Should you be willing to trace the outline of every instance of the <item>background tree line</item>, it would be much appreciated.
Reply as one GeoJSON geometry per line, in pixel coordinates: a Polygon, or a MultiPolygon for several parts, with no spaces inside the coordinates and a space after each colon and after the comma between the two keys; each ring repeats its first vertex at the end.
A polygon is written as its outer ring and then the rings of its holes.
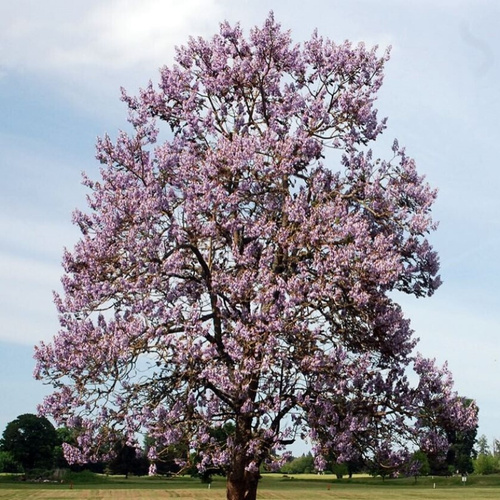
{"type": "MultiPolygon", "coordinates": [[[[151,462],[147,455],[155,441],[147,435],[142,447],[138,449],[127,444],[124,440],[113,445],[110,454],[115,458],[105,461],[77,465],[68,463],[64,457],[62,443],[76,444],[75,432],[64,428],[56,429],[48,419],[31,414],[23,414],[8,424],[0,441],[0,473],[25,473],[30,476],[42,476],[48,471],[67,469],[77,472],[85,469],[93,472],[126,475],[145,475],[149,473],[151,462]]],[[[448,437],[450,444],[446,457],[439,457],[423,450],[417,450],[406,464],[401,467],[397,471],[374,463],[368,463],[360,457],[345,463],[338,463],[333,455],[329,458],[325,472],[335,474],[337,478],[350,477],[354,474],[362,472],[385,477],[401,471],[409,475],[449,475],[457,473],[466,474],[470,473],[487,474],[500,472],[500,441],[495,439],[490,449],[485,435],[476,440],[476,430],[463,433],[451,433],[448,437]]],[[[199,476],[202,481],[209,482],[211,477],[216,474],[225,474],[222,470],[208,467],[201,475],[196,468],[200,458],[189,450],[189,445],[185,444],[168,446],[155,461],[155,470],[157,474],[168,475],[180,473],[199,476]]],[[[285,474],[315,473],[314,456],[309,452],[297,457],[291,456],[278,472],[285,474]]],[[[227,424],[222,428],[212,430],[212,436],[216,442],[223,442],[234,430],[234,426],[227,424]]]]}
{"type": "Polygon", "coordinates": [[[22,414],[7,425],[0,441],[0,473],[24,473],[30,476],[44,476],[47,472],[62,469],[69,469],[77,472],[87,468],[93,472],[117,474],[126,474],[133,473],[139,475],[148,474],[149,461],[145,455],[125,443],[118,444],[113,451],[114,458],[108,462],[89,463],[81,465],[70,464],[65,460],[62,444],[67,443],[71,444],[76,442],[76,437],[73,432],[65,428],[56,429],[48,419],[31,414],[22,414]]]}
{"type": "Polygon", "coordinates": [[[478,438],[476,446],[477,451],[477,455],[474,461],[474,473],[485,475],[488,474],[500,473],[500,440],[495,438],[492,443],[491,448],[485,435],[483,435],[478,438]]]}

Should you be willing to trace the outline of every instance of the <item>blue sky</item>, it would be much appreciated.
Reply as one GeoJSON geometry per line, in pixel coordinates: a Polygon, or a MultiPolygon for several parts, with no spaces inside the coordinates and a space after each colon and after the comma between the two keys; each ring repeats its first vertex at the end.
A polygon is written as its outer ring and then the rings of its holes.
{"type": "Polygon", "coordinates": [[[422,300],[402,298],[403,306],[421,340],[419,348],[425,355],[449,362],[459,394],[475,398],[480,409],[480,434],[500,438],[500,300],[498,251],[500,244],[500,174],[498,149],[500,144],[498,83],[500,79],[500,3],[495,0],[320,0],[246,0],[140,0],[68,2],[64,0],[0,0],[0,290],[0,431],[21,413],[34,412],[47,389],[31,379],[33,345],[56,334],[58,327],[51,291],[60,287],[62,247],[72,247],[79,236],[70,219],[74,208],[85,208],[85,191],[80,182],[83,169],[93,178],[99,174],[93,151],[96,137],[126,126],[126,111],[118,96],[122,85],[132,94],[151,79],[156,82],[159,66],[172,62],[173,46],[185,43],[189,35],[209,36],[217,31],[220,20],[240,21],[246,30],[263,22],[270,9],[298,43],[308,38],[314,29],[340,43],[346,39],[394,47],[377,107],[381,116],[389,116],[389,126],[377,151],[383,154],[396,136],[440,195],[433,212],[440,225],[432,240],[441,257],[443,285],[433,298],[422,300]]]}

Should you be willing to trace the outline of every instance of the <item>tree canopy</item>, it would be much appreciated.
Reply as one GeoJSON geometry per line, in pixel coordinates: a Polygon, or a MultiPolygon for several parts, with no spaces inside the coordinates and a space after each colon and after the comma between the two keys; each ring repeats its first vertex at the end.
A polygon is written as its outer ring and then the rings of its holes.
{"type": "Polygon", "coordinates": [[[58,439],[56,431],[54,427],[46,417],[39,417],[33,414],[22,414],[8,424],[5,429],[0,444],[0,449],[5,452],[8,452],[14,461],[22,466],[25,471],[36,468],[51,468],[53,460],[54,448],[58,443],[58,439]]]}
{"type": "Polygon", "coordinates": [[[396,291],[420,297],[431,296],[440,284],[438,258],[427,238],[435,226],[429,213],[436,194],[418,173],[414,161],[395,140],[388,160],[376,159],[369,147],[387,127],[373,106],[389,54],[346,42],[339,45],[314,33],[309,41],[297,46],[270,14],[262,26],[254,28],[246,39],[239,25],[221,24],[220,32],[211,39],[193,38],[177,51],[175,65],[161,68],[159,86],[150,83],[135,97],[122,92],[129,109],[130,131],[97,140],[97,156],[102,165],[100,180],[83,179],[90,191],[88,212],[76,211],[73,218],[83,234],[73,250],[64,252],[63,294],[55,297],[62,328],[52,342],[37,347],[37,377],[53,384],[56,391],[43,402],[42,413],[53,416],[59,424],[79,429],[78,447],[65,447],[68,460],[83,461],[96,457],[112,437],[126,435],[130,445],[139,431],[147,431],[159,448],[183,441],[201,454],[200,468],[223,467],[228,473],[228,498],[255,498],[260,464],[274,461],[279,451],[302,435],[313,440],[317,468],[332,454],[342,463],[360,454],[391,463],[401,459],[409,442],[417,442],[421,448],[446,449],[446,434],[435,422],[450,421],[459,430],[474,425],[475,413],[459,403],[448,370],[413,352],[417,341],[396,299],[396,291]],[[222,443],[212,437],[210,430],[231,423],[235,429],[222,443]],[[406,375],[413,368],[419,381],[412,385],[406,375]]]}

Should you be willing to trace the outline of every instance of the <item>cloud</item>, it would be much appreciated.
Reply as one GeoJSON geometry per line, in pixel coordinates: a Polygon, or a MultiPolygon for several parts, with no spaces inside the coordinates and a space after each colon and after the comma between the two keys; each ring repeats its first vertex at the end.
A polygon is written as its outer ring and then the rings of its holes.
{"type": "Polygon", "coordinates": [[[21,0],[9,5],[1,23],[3,41],[11,50],[2,53],[2,65],[9,67],[20,66],[27,70],[36,69],[56,70],[62,73],[83,69],[127,69],[151,61],[156,63],[173,53],[173,46],[190,34],[203,32],[218,19],[220,11],[217,0],[185,0],[181,2],[172,0],[88,1],[84,3],[69,3],[62,0],[43,2],[21,0]],[[201,11],[205,13],[203,17],[199,15],[201,11]]]}
{"type": "Polygon", "coordinates": [[[60,267],[52,263],[42,262],[38,259],[17,257],[11,254],[1,253],[0,258],[0,292],[2,296],[2,302],[0,306],[0,314],[2,318],[2,327],[0,331],[0,341],[32,345],[43,339],[48,340],[57,332],[57,314],[53,304],[51,290],[57,287],[61,271],[60,267]]]}
{"type": "MultiPolygon", "coordinates": [[[[218,9],[215,0],[185,0],[181,2],[175,1],[154,0],[144,1],[126,1],[126,9],[123,8],[123,2],[102,3],[90,13],[82,27],[95,35],[88,46],[83,48],[83,55],[93,66],[100,67],[130,68],[144,63],[161,64],[165,58],[172,55],[174,45],[178,44],[180,39],[187,38],[188,34],[202,32],[218,18],[218,9]],[[201,11],[208,13],[206,17],[198,16],[201,11]]],[[[66,50],[67,58],[60,59],[63,64],[72,62],[75,54],[66,50]]]]}
{"type": "Polygon", "coordinates": [[[100,94],[117,94],[119,85],[134,86],[144,85],[148,79],[155,76],[158,67],[171,62],[174,52],[174,46],[185,42],[190,35],[208,35],[217,30],[222,14],[219,0],[127,0],[72,2],[61,0],[50,0],[42,2],[35,0],[19,0],[6,5],[0,21],[0,46],[4,48],[0,53],[0,72],[4,77],[12,73],[37,76],[57,88],[72,100],[79,102],[82,106],[100,94]]]}

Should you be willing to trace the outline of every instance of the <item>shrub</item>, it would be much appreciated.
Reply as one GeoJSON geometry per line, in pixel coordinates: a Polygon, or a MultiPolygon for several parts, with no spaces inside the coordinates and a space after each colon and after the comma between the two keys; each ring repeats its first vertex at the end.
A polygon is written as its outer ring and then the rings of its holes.
{"type": "Polygon", "coordinates": [[[16,462],[14,458],[10,452],[0,451],[0,473],[17,473],[22,472],[22,468],[20,464],[16,462]]]}
{"type": "Polygon", "coordinates": [[[489,474],[493,474],[500,471],[499,462],[498,458],[492,455],[488,454],[480,454],[474,462],[474,472],[477,474],[485,475],[489,474]]]}

